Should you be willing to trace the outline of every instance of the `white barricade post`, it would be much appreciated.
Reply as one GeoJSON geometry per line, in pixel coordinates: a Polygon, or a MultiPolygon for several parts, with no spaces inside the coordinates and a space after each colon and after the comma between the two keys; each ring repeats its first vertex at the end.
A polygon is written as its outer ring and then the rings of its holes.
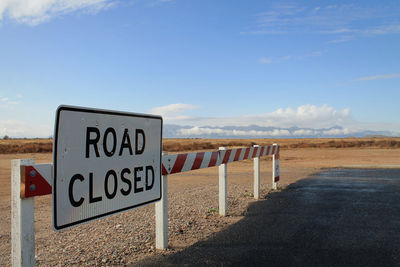
{"type": "MultiPolygon", "coordinates": [[[[163,174],[161,184],[162,192],[162,196],[161,200],[155,203],[156,230],[156,248],[164,250],[168,248],[168,198],[167,194],[168,182],[167,183],[168,176],[163,174]]],[[[166,152],[161,153],[163,156],[169,154],[166,152]]]]}
{"type": "MultiPolygon", "coordinates": [[[[12,238],[11,261],[12,266],[35,266],[35,244],[34,221],[34,198],[21,198],[21,165],[33,165],[34,161],[31,159],[17,159],[12,161],[12,178],[11,215],[11,234],[12,238]]],[[[35,190],[35,188],[31,187],[31,191],[35,190]]]]}
{"type": "Polygon", "coordinates": [[[277,183],[279,180],[280,165],[279,162],[279,147],[277,144],[273,144],[276,150],[276,153],[272,155],[272,189],[275,190],[277,189],[277,183]]]}
{"type": "MultiPolygon", "coordinates": [[[[222,216],[226,216],[227,196],[227,163],[221,163],[219,167],[219,215],[222,216]]],[[[219,147],[220,155],[220,160],[222,160],[221,154],[221,150],[222,151],[227,149],[224,147],[219,147]]]]}
{"type": "MultiPolygon", "coordinates": [[[[254,157],[254,185],[253,183],[254,189],[254,199],[259,199],[260,195],[260,157],[254,157]]],[[[253,147],[258,150],[259,149],[259,145],[254,145],[253,147]]]]}

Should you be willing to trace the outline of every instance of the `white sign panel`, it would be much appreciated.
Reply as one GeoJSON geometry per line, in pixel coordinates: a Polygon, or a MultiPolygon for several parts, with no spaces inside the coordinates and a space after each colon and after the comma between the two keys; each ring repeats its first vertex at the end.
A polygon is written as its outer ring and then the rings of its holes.
{"type": "Polygon", "coordinates": [[[147,115],[65,106],[60,106],[56,114],[54,150],[53,205],[53,222],[55,230],[59,230],[143,205],[160,200],[161,196],[161,161],[162,139],[162,118],[158,116],[147,115]]]}

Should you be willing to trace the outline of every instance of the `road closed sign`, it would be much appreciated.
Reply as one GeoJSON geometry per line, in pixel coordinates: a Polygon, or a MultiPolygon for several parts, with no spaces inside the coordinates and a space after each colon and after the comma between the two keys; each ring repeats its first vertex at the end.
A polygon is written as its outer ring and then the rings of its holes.
{"type": "Polygon", "coordinates": [[[161,161],[162,139],[162,118],[157,116],[66,106],[60,106],[56,113],[54,148],[53,205],[53,223],[56,230],[63,229],[160,200],[161,196],[161,161]]]}

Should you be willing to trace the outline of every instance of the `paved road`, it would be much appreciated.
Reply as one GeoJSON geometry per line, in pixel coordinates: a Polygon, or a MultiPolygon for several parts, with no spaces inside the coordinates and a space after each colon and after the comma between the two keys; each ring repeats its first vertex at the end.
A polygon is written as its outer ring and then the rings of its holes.
{"type": "Polygon", "coordinates": [[[143,261],[141,265],[176,265],[269,266],[400,266],[400,170],[392,169],[343,169],[339,170],[326,170],[294,184],[282,192],[271,194],[268,199],[256,202],[251,205],[247,216],[243,220],[205,241],[202,241],[183,251],[167,257],[154,257],[143,261]]]}

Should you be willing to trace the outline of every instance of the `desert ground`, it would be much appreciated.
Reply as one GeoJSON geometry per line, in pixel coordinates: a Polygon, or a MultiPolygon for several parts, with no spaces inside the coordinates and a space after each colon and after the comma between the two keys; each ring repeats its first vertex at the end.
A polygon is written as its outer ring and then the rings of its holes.
{"type": "MultiPolygon", "coordinates": [[[[169,248],[165,251],[159,251],[154,248],[154,204],[116,215],[64,231],[56,232],[52,229],[52,220],[51,196],[35,197],[36,265],[46,266],[51,265],[123,265],[137,262],[151,255],[158,254],[166,255],[178,252],[199,241],[207,238],[246,217],[247,206],[252,202],[253,174],[253,164],[251,160],[228,164],[228,217],[219,217],[217,212],[218,206],[218,168],[214,167],[180,174],[176,174],[168,176],[169,220],[169,248]]],[[[283,190],[288,185],[302,179],[324,168],[400,168],[400,138],[349,138],[345,139],[239,139],[225,140],[211,139],[165,139],[162,147],[170,153],[182,153],[190,151],[212,151],[220,146],[233,147],[246,147],[254,144],[265,145],[275,143],[281,145],[281,177],[278,190],[283,190]]],[[[0,189],[0,266],[10,266],[11,223],[10,216],[11,189],[10,180],[11,159],[33,158],[36,163],[50,163],[52,159],[51,149],[52,139],[31,139],[29,140],[0,140],[0,180],[2,185],[0,189]]],[[[271,157],[264,157],[261,161],[261,198],[268,198],[271,184],[271,157]]]]}

